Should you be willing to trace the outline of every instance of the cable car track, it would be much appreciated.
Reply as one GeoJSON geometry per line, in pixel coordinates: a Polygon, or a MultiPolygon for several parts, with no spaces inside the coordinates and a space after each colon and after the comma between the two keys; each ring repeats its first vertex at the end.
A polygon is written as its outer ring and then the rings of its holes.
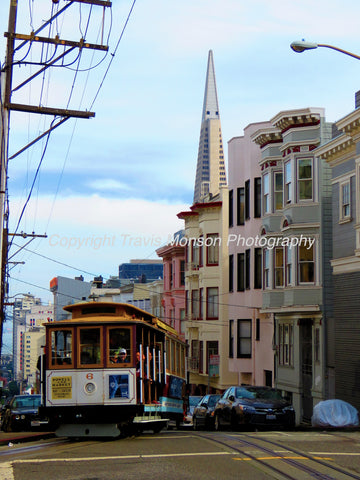
{"type": "Polygon", "coordinates": [[[198,432],[194,434],[218,444],[222,445],[244,456],[244,457],[264,466],[271,471],[289,480],[299,480],[299,476],[290,473],[270,463],[274,460],[281,462],[289,466],[308,474],[313,478],[321,480],[342,480],[351,479],[360,480],[360,476],[342,468],[331,464],[297,449],[269,440],[262,438],[256,438],[256,442],[254,442],[254,437],[244,434],[239,435],[226,433],[222,433],[214,435],[198,432]],[[249,452],[248,447],[262,451],[268,457],[260,457],[249,452]],[[303,459],[310,462],[327,470],[327,472],[312,467],[303,463],[303,459]],[[282,448],[286,453],[280,452],[261,444],[271,445],[278,448],[282,448]],[[290,458],[289,455],[294,454],[297,458],[290,458]]]}

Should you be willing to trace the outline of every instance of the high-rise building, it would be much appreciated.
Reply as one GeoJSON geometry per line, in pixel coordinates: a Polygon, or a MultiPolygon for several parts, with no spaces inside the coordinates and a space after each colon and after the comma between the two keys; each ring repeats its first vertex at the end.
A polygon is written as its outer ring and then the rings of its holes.
{"type": "Polygon", "coordinates": [[[88,299],[91,291],[91,282],[85,282],[83,276],[72,278],[59,276],[54,278],[50,282],[50,289],[54,295],[54,320],[59,321],[68,318],[69,314],[63,310],[64,306],[88,299]]]}
{"type": "Polygon", "coordinates": [[[163,274],[163,270],[162,261],[158,259],[148,260],[150,259],[133,259],[128,263],[122,263],[119,267],[119,277],[121,286],[134,283],[149,283],[157,280],[162,279],[163,274]]]}
{"type": "Polygon", "coordinates": [[[31,311],[32,307],[37,306],[41,307],[41,300],[30,293],[28,294],[21,294],[21,298],[15,298],[13,309],[13,358],[14,380],[23,380],[23,359],[22,355],[23,347],[23,335],[26,329],[26,314],[31,311]]]}
{"type": "Polygon", "coordinates": [[[217,195],[221,186],[226,184],[226,177],[223,145],[219,110],[216,83],[213,56],[211,49],[209,52],[204,99],[200,135],[193,204],[202,202],[207,195],[217,195]]]}
{"type": "Polygon", "coordinates": [[[194,202],[189,211],[180,212],[177,217],[184,220],[184,238],[179,240],[179,245],[185,246],[185,338],[189,345],[188,364],[190,393],[197,395],[219,392],[238,382],[238,373],[229,371],[228,301],[228,248],[226,240],[228,236],[228,193],[226,182],[225,165],[212,50],[209,53],[196,175],[194,193],[194,202]]]}

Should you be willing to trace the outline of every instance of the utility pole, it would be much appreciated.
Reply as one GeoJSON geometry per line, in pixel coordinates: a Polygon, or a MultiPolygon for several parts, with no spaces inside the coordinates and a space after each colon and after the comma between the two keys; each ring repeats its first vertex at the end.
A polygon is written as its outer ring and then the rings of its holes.
{"type": "MultiPolygon", "coordinates": [[[[39,36],[40,31],[49,26],[54,19],[62,14],[70,7],[76,4],[85,4],[102,7],[104,11],[112,5],[110,1],[98,0],[69,0],[47,21],[42,23],[41,27],[29,34],[20,34],[16,32],[18,0],[10,0],[8,30],[5,34],[7,45],[5,62],[1,65],[0,76],[0,180],[0,355],[1,353],[3,324],[5,320],[5,297],[7,293],[8,239],[8,221],[9,213],[7,203],[7,183],[9,155],[8,151],[10,122],[10,111],[14,111],[53,116],[54,120],[48,129],[9,158],[13,159],[70,118],[91,118],[95,116],[95,112],[71,110],[53,107],[49,107],[12,103],[12,93],[19,90],[24,86],[40,75],[47,69],[53,66],[61,66],[61,60],[67,55],[76,49],[82,50],[87,49],[98,50],[106,52],[109,46],[89,43],[83,38],[78,41],[62,39],[57,35],[53,38],[39,36]],[[13,68],[15,54],[26,44],[30,50],[37,43],[52,45],[64,48],[63,53],[54,58],[41,64],[41,68],[20,84],[13,88],[13,68]],[[22,42],[16,47],[16,41],[22,42]]],[[[58,4],[60,0],[52,0],[53,4],[58,4]]],[[[33,237],[42,235],[31,234],[33,237]]]]}
{"type": "MultiPolygon", "coordinates": [[[[7,261],[7,254],[8,244],[7,239],[8,215],[6,203],[7,179],[8,151],[9,130],[10,118],[10,110],[4,106],[8,103],[11,96],[12,72],[12,68],[7,68],[4,76],[2,68],[0,73],[1,95],[1,102],[0,106],[1,110],[0,121],[0,217],[0,354],[2,349],[2,342],[3,324],[5,320],[5,313],[4,302],[6,289],[5,284],[7,261]]],[[[7,45],[5,65],[11,65],[14,53],[14,39],[13,35],[16,29],[17,9],[17,0],[11,0],[10,4],[8,28],[9,35],[7,45]]]]}

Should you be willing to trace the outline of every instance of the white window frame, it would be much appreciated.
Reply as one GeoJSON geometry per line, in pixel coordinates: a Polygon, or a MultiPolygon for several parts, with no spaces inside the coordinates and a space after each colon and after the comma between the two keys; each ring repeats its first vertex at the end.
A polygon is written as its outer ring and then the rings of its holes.
{"type": "Polygon", "coordinates": [[[293,268],[293,261],[292,254],[293,250],[291,246],[286,246],[285,249],[285,285],[293,285],[293,279],[294,281],[293,273],[294,269],[293,268]]]}
{"type": "Polygon", "coordinates": [[[293,366],[293,327],[292,323],[279,323],[279,338],[278,342],[279,354],[278,361],[280,366],[293,366]]]}
{"type": "Polygon", "coordinates": [[[283,209],[284,195],[283,182],[283,172],[282,170],[280,171],[275,171],[273,174],[273,207],[273,212],[278,211],[283,209]],[[277,184],[276,179],[277,175],[281,175],[281,190],[276,190],[277,184]],[[276,204],[277,196],[280,195],[281,193],[281,205],[278,209],[276,204]]]}
{"type": "Polygon", "coordinates": [[[285,283],[284,272],[284,251],[283,247],[275,247],[273,251],[274,253],[274,287],[277,288],[283,288],[285,283]],[[281,264],[277,264],[279,259],[281,260],[281,264]],[[277,254],[278,252],[279,256],[277,254]]]}
{"type": "Polygon", "coordinates": [[[314,165],[313,158],[311,157],[305,157],[303,158],[297,158],[297,197],[299,202],[312,202],[314,198],[314,165]],[[304,161],[310,161],[311,165],[311,177],[307,178],[300,178],[299,170],[300,168],[300,163],[304,161]],[[311,181],[311,198],[301,198],[300,195],[300,185],[303,183],[308,182],[311,181]]]}
{"type": "Polygon", "coordinates": [[[284,205],[288,204],[292,202],[292,163],[290,159],[289,161],[285,162],[284,165],[284,190],[283,197],[284,205]]]}
{"type": "Polygon", "coordinates": [[[270,176],[268,172],[263,175],[263,192],[262,196],[263,202],[262,200],[263,208],[263,214],[271,213],[270,208],[270,176]]]}
{"type": "Polygon", "coordinates": [[[347,180],[339,183],[339,222],[342,223],[347,222],[351,220],[351,187],[350,178],[347,179],[347,180]],[[346,199],[344,195],[344,190],[346,187],[348,191],[347,195],[346,199]],[[348,212],[345,211],[346,206],[348,208],[348,212]]]}
{"type": "Polygon", "coordinates": [[[270,250],[265,248],[263,251],[263,283],[264,289],[269,289],[271,288],[270,281],[270,250]]]}
{"type": "Polygon", "coordinates": [[[298,279],[298,283],[301,285],[312,285],[316,283],[316,256],[315,245],[313,244],[311,248],[313,253],[313,256],[312,261],[301,261],[300,258],[300,249],[303,248],[306,250],[309,250],[307,245],[299,245],[297,251],[297,261],[298,279]],[[304,265],[308,263],[312,263],[313,265],[313,281],[306,282],[301,280],[301,265],[304,265]]]}

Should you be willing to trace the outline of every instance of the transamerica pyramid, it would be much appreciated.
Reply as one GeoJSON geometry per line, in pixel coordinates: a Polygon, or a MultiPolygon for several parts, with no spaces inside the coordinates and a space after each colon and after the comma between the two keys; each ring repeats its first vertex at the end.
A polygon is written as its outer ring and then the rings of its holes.
{"type": "Polygon", "coordinates": [[[219,110],[213,57],[213,53],[210,49],[208,56],[208,60],[206,80],[199,145],[196,175],[194,191],[194,203],[203,202],[205,197],[210,194],[213,196],[219,193],[219,187],[226,184],[226,177],[223,146],[219,110]]]}

